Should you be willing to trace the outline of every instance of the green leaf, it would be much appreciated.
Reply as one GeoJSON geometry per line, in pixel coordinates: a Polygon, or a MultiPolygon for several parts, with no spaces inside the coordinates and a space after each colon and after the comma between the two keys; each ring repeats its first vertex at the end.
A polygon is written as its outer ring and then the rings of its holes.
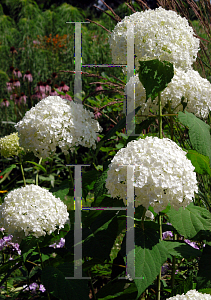
{"type": "MultiPolygon", "coordinates": [[[[124,279],[116,281],[117,280],[113,280],[109,282],[99,290],[97,294],[98,300],[108,300],[112,299],[121,300],[132,300],[136,299],[137,295],[137,288],[135,284],[130,282],[130,284],[131,285],[127,288],[125,288],[126,283],[127,283],[130,281],[126,279],[124,279]]],[[[119,277],[123,277],[121,276],[119,275],[119,277]]]]}
{"type": "Polygon", "coordinates": [[[139,61],[140,66],[138,71],[139,75],[139,79],[143,85],[146,90],[146,99],[145,104],[150,97],[152,101],[158,96],[158,92],[160,92],[164,90],[171,81],[171,80],[174,76],[174,71],[173,64],[169,62],[165,61],[162,62],[157,59],[153,60],[145,61],[139,61]]]}
{"type": "Polygon", "coordinates": [[[185,126],[189,128],[189,135],[192,146],[196,151],[205,156],[208,156],[210,161],[209,162],[211,167],[211,143],[210,130],[210,126],[198,118],[193,114],[186,111],[184,112],[186,113],[180,112],[178,114],[178,118],[181,123],[185,126]]]}
{"type": "Polygon", "coordinates": [[[211,296],[211,288],[204,288],[206,289],[201,289],[197,291],[201,293],[210,294],[211,296]]]}
{"type": "Polygon", "coordinates": [[[197,282],[196,289],[198,290],[208,288],[210,289],[211,287],[211,271],[210,273],[211,267],[211,246],[207,245],[203,248],[203,252],[199,262],[199,271],[198,271],[196,280],[197,282]]]}
{"type": "MultiPolygon", "coordinates": [[[[74,277],[74,264],[67,262],[63,264],[59,265],[56,267],[49,266],[45,267],[42,271],[41,280],[47,291],[51,293],[55,297],[64,300],[69,300],[88,299],[89,294],[88,279],[65,279],[65,277],[74,277]]],[[[82,277],[88,276],[82,272],[82,277]]]]}
{"type": "Polygon", "coordinates": [[[188,244],[182,241],[162,241],[162,242],[168,251],[170,255],[182,258],[188,259],[197,257],[201,257],[202,254],[201,251],[192,247],[188,244]]]}
{"type": "Polygon", "coordinates": [[[94,187],[94,185],[97,180],[99,176],[99,172],[96,170],[90,170],[92,171],[88,171],[84,173],[83,172],[82,179],[82,195],[86,202],[86,198],[90,190],[91,191],[94,187]]]}
{"type": "Polygon", "coordinates": [[[56,197],[59,198],[63,201],[65,197],[68,193],[69,192],[70,184],[68,179],[66,179],[66,181],[65,179],[59,187],[50,188],[52,189],[48,190],[56,197]]]}
{"type": "MultiPolygon", "coordinates": [[[[118,230],[118,224],[116,215],[116,211],[100,211],[102,212],[97,211],[95,215],[98,215],[90,225],[90,227],[86,228],[82,228],[82,240],[83,256],[93,257],[94,258],[98,258],[104,261],[105,259],[110,260],[110,253],[116,238],[118,230]],[[106,244],[105,242],[106,239],[106,244]]],[[[66,247],[69,251],[73,251],[75,246],[74,243],[74,230],[70,230],[67,234],[65,239],[66,243],[66,247]]],[[[89,215],[93,215],[91,211],[89,211],[89,215]]]]}
{"type": "MultiPolygon", "coordinates": [[[[104,145],[105,141],[106,141],[111,138],[111,137],[115,135],[116,131],[120,131],[126,127],[126,116],[122,118],[112,129],[108,131],[106,135],[97,143],[96,152],[95,156],[97,157],[97,155],[101,147],[104,145]]],[[[127,117],[134,117],[134,111],[127,115],[127,117]]],[[[142,106],[138,106],[135,110],[135,115],[138,112],[141,107],[142,106]]],[[[153,117],[152,119],[154,119],[153,117]]]]}
{"type": "MultiPolygon", "coordinates": [[[[138,279],[134,278],[134,281],[138,290],[137,300],[147,287],[153,283],[160,271],[160,269],[163,264],[167,259],[168,255],[168,251],[162,242],[159,238],[159,234],[154,230],[150,228],[145,228],[144,232],[141,228],[135,228],[135,271],[135,277],[139,277],[143,279],[138,279]]],[[[120,252],[124,259],[126,264],[126,235],[123,240],[122,245],[120,252]]],[[[133,252],[133,249],[129,254],[133,252]]]]}
{"type": "Polygon", "coordinates": [[[96,199],[100,196],[107,193],[107,188],[105,187],[106,183],[105,181],[107,177],[107,171],[105,171],[101,174],[101,176],[97,175],[99,176],[96,182],[95,181],[94,190],[94,201],[93,206],[96,206],[96,199]]]}
{"type": "Polygon", "coordinates": [[[175,209],[171,208],[172,209],[168,212],[167,213],[168,218],[169,216],[169,220],[172,225],[177,231],[178,233],[188,239],[193,239],[198,233],[198,237],[205,231],[211,231],[211,213],[205,208],[200,207],[196,206],[192,203],[190,203],[184,210],[181,206],[177,212],[175,209]]]}
{"type": "Polygon", "coordinates": [[[12,165],[7,168],[2,172],[0,174],[1,176],[5,175],[4,176],[0,181],[0,185],[5,179],[6,181],[6,179],[14,168],[16,168],[16,165],[14,164],[12,165]]]}
{"type": "Polygon", "coordinates": [[[40,169],[46,173],[47,173],[47,170],[41,165],[31,161],[25,161],[34,165],[39,169],[40,169]]]}
{"type": "Polygon", "coordinates": [[[193,278],[191,274],[187,279],[183,280],[179,285],[179,286],[173,288],[173,296],[175,296],[179,294],[179,295],[186,294],[188,291],[193,289],[193,278]]]}
{"type": "Polygon", "coordinates": [[[22,261],[22,258],[20,257],[14,260],[9,260],[0,266],[0,274],[3,274],[7,272],[11,269],[12,266],[16,265],[16,263],[22,261]]]}
{"type": "Polygon", "coordinates": [[[13,164],[7,168],[6,169],[2,171],[0,175],[3,175],[9,172],[13,169],[17,167],[15,166],[17,165],[13,164]]]}
{"type": "Polygon", "coordinates": [[[188,150],[188,153],[186,155],[189,160],[191,160],[192,165],[195,167],[195,172],[197,172],[199,174],[207,174],[211,175],[211,170],[209,164],[209,157],[201,154],[194,150],[188,150]]]}

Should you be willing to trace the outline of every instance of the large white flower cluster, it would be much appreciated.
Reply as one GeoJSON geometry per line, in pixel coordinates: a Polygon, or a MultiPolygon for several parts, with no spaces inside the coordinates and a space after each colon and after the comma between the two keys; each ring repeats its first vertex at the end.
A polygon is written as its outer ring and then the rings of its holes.
{"type": "Polygon", "coordinates": [[[18,134],[17,132],[6,136],[0,139],[0,152],[1,156],[7,158],[15,156],[19,156],[18,155],[22,150],[24,150],[23,148],[19,146],[19,139],[18,134]]]}
{"type": "MultiPolygon", "coordinates": [[[[180,68],[174,68],[174,76],[171,81],[167,86],[161,93],[161,102],[163,108],[168,102],[170,99],[171,108],[175,109],[174,113],[180,112],[183,108],[181,101],[182,96],[185,97],[183,101],[187,103],[186,110],[191,113],[195,114],[196,117],[203,118],[207,118],[211,109],[211,83],[206,79],[201,77],[198,71],[191,69],[186,72],[180,68]]],[[[158,96],[152,102],[150,97],[145,104],[146,96],[146,91],[139,79],[138,73],[137,75],[131,77],[129,81],[125,87],[125,92],[126,94],[130,93],[134,94],[134,83],[135,85],[135,108],[141,105],[141,109],[137,115],[139,117],[141,110],[143,115],[148,115],[150,108],[155,115],[158,110],[158,96]]],[[[126,113],[126,106],[124,102],[124,113],[126,113]]]]}
{"type": "Polygon", "coordinates": [[[120,197],[126,205],[127,189],[127,165],[135,165],[134,172],[134,182],[132,178],[128,184],[132,184],[135,188],[135,193],[136,197],[135,202],[135,207],[141,205],[148,209],[149,206],[154,207],[154,211],[158,213],[166,208],[169,204],[177,210],[181,207],[185,208],[189,203],[193,201],[194,193],[198,191],[195,169],[191,162],[186,156],[186,152],[181,149],[175,142],[167,138],[160,139],[156,137],[147,136],[145,139],[141,139],[129,142],[126,147],[119,150],[110,163],[106,181],[106,187],[113,198],[120,197]]]}
{"type": "Polygon", "coordinates": [[[81,145],[87,147],[95,149],[96,148],[97,132],[104,130],[99,124],[97,120],[94,119],[94,114],[88,110],[84,109],[82,105],[71,101],[71,102],[58,96],[50,96],[44,99],[43,99],[27,112],[22,120],[15,125],[20,137],[20,145],[32,151],[38,157],[46,158],[55,153],[57,145],[66,156],[69,150],[74,153],[75,146],[81,145]]]}
{"type": "MultiPolygon", "coordinates": [[[[145,61],[154,59],[158,59],[161,61],[167,61],[173,63],[175,67],[180,67],[185,70],[190,69],[192,64],[196,61],[197,54],[199,50],[200,40],[194,36],[193,28],[189,25],[188,21],[185,17],[183,18],[175,12],[170,10],[166,10],[160,7],[153,10],[146,10],[141,12],[137,12],[129,16],[127,16],[120,22],[116,25],[110,37],[109,41],[112,52],[112,59],[114,64],[127,64],[127,24],[133,22],[134,24],[134,44],[136,57],[135,60],[135,68],[138,69],[139,65],[138,61],[140,60],[145,61]]],[[[122,69],[126,71],[126,68],[122,69]]]]}
{"type": "Polygon", "coordinates": [[[19,188],[10,192],[5,198],[3,203],[0,207],[0,223],[4,227],[6,232],[10,234],[19,235],[17,234],[19,231],[21,236],[25,231],[25,236],[31,234],[38,238],[47,234],[49,235],[57,229],[56,226],[58,226],[59,230],[64,227],[65,223],[69,223],[69,215],[67,210],[67,206],[58,198],[57,198],[51,193],[46,189],[32,184],[25,187],[19,188]]]}
{"type": "Polygon", "coordinates": [[[209,294],[205,294],[197,292],[199,291],[193,290],[188,291],[185,295],[184,293],[181,295],[177,295],[173,297],[168,298],[167,300],[200,300],[198,299],[203,300],[211,300],[211,295],[209,294]]]}

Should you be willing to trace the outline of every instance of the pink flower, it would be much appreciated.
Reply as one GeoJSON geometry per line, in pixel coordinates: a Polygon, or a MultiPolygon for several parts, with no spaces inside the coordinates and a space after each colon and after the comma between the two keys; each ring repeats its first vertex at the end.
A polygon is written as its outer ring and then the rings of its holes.
{"type": "Polygon", "coordinates": [[[33,95],[32,94],[32,98],[36,98],[41,99],[46,98],[46,94],[45,93],[37,92],[33,95]]]}
{"type": "Polygon", "coordinates": [[[95,119],[97,119],[102,115],[99,111],[99,108],[94,107],[95,111],[94,116],[95,119]]]}
{"type": "Polygon", "coordinates": [[[10,100],[14,100],[17,96],[17,94],[14,94],[10,95],[10,100]]]}
{"type": "Polygon", "coordinates": [[[1,101],[1,107],[6,106],[7,108],[10,104],[9,101],[5,98],[4,98],[2,103],[1,101]]]}
{"type": "Polygon", "coordinates": [[[70,97],[67,93],[66,95],[60,95],[61,98],[64,99],[71,101],[72,101],[71,95],[70,97]]]}
{"type": "Polygon", "coordinates": [[[100,137],[97,137],[97,138],[98,143],[101,139],[100,137]]]}
{"type": "Polygon", "coordinates": [[[31,75],[30,71],[26,71],[25,75],[24,76],[23,78],[24,82],[26,77],[28,81],[31,82],[33,81],[32,74],[31,75]]]}
{"type": "Polygon", "coordinates": [[[26,104],[26,100],[27,96],[26,97],[24,93],[21,93],[20,102],[26,104]]]}
{"type": "Polygon", "coordinates": [[[9,82],[6,83],[8,92],[12,92],[12,88],[14,87],[14,81],[12,77],[9,82]]]}
{"type": "Polygon", "coordinates": [[[65,85],[64,81],[62,81],[59,88],[57,89],[60,91],[62,91],[66,93],[68,90],[69,92],[69,87],[66,85],[65,85]]]}
{"type": "Polygon", "coordinates": [[[20,87],[20,83],[17,78],[16,80],[15,78],[14,82],[14,86],[19,87],[20,87]]]}
{"type": "Polygon", "coordinates": [[[59,95],[53,88],[51,92],[50,91],[50,96],[58,96],[59,95]]]}
{"type": "Polygon", "coordinates": [[[15,76],[19,77],[18,78],[22,77],[22,75],[18,68],[16,68],[13,72],[15,76]]]}
{"type": "Polygon", "coordinates": [[[95,91],[99,91],[103,90],[103,86],[102,88],[101,84],[97,83],[96,86],[95,91]]]}
{"type": "Polygon", "coordinates": [[[51,90],[51,87],[48,85],[46,85],[45,89],[46,93],[49,92],[50,94],[51,90]]]}
{"type": "Polygon", "coordinates": [[[34,44],[40,44],[40,42],[38,41],[33,41],[34,44]]]}
{"type": "Polygon", "coordinates": [[[36,87],[35,88],[35,92],[38,92],[45,93],[45,86],[43,82],[41,81],[39,82],[38,82],[36,87]]]}

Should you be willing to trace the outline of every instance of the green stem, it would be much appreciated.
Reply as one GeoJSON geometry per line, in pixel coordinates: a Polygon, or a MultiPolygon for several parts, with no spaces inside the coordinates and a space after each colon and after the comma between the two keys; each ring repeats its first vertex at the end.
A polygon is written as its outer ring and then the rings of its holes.
{"type": "MultiPolygon", "coordinates": [[[[6,263],[7,257],[5,253],[3,251],[3,258],[2,256],[3,260],[3,264],[6,263]]],[[[7,292],[7,279],[5,282],[5,289],[7,292]]]]}
{"type": "Polygon", "coordinates": [[[158,92],[158,96],[159,108],[159,138],[163,139],[162,138],[162,112],[161,97],[161,92],[158,92]]]}
{"type": "Polygon", "coordinates": [[[21,154],[19,154],[20,165],[23,178],[24,186],[25,187],[26,187],[26,183],[24,173],[22,162],[21,158],[21,154]]]}
{"type": "MultiPolygon", "coordinates": [[[[40,249],[38,240],[37,243],[37,244],[39,256],[41,263],[42,271],[44,268],[44,267],[43,263],[40,249]]],[[[48,291],[47,290],[48,299],[50,300],[50,295],[48,291]]]]}
{"type": "MultiPolygon", "coordinates": [[[[39,170],[37,170],[36,179],[36,185],[38,185],[38,174],[39,170]]],[[[42,161],[42,156],[39,161],[39,165],[40,165],[42,161]]]]}
{"type": "MultiPolygon", "coordinates": [[[[172,258],[172,267],[171,282],[171,287],[172,297],[173,295],[173,291],[175,278],[176,262],[176,258],[174,255],[172,258]]],[[[176,240],[177,240],[177,235],[175,232],[174,235],[173,239],[176,240]]]]}
{"type": "MultiPolygon", "coordinates": [[[[174,117],[170,116],[170,122],[171,136],[171,140],[173,140],[173,118],[174,117]]],[[[168,99],[169,110],[169,114],[171,114],[171,109],[170,102],[168,99]]]]}
{"type": "MultiPolygon", "coordinates": [[[[71,183],[70,185],[70,189],[69,191],[70,193],[73,185],[73,189],[74,187],[74,181],[72,175],[71,166],[68,166],[69,173],[72,185],[71,187],[71,183]]],[[[66,160],[67,164],[70,164],[70,155],[68,154],[69,155],[65,155],[66,160]]]]}
{"type": "MultiPolygon", "coordinates": [[[[159,138],[163,139],[161,138],[163,137],[162,135],[162,113],[161,96],[161,92],[159,92],[158,95],[159,111],[159,138]]],[[[160,272],[157,278],[157,300],[160,300],[160,296],[161,282],[161,269],[160,267],[160,272]]],[[[160,239],[162,242],[162,221],[161,216],[159,213],[159,217],[158,219],[160,235],[160,239]]]]}
{"type": "MultiPolygon", "coordinates": [[[[160,296],[161,284],[161,269],[163,268],[160,268],[160,272],[157,278],[157,300],[160,300],[160,296]]],[[[161,242],[162,240],[162,218],[160,214],[159,213],[158,220],[159,227],[160,237],[161,242]]]]}
{"type": "MultiPolygon", "coordinates": [[[[95,295],[94,288],[92,282],[92,277],[90,280],[90,281],[92,293],[93,295],[93,299],[97,300],[96,293],[95,295]]],[[[90,276],[91,278],[91,275],[90,271],[88,271],[89,278],[90,276]]]]}

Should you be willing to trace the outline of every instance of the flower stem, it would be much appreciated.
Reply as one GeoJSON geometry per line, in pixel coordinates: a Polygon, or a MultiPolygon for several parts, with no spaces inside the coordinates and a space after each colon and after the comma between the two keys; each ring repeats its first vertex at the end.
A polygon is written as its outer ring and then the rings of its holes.
{"type": "MultiPolygon", "coordinates": [[[[93,299],[97,300],[95,299],[97,299],[95,293],[94,288],[92,282],[92,277],[90,280],[91,288],[93,296],[93,299]]],[[[88,273],[89,277],[91,277],[91,274],[89,270],[88,273]]]]}
{"type": "MultiPolygon", "coordinates": [[[[160,268],[160,272],[157,278],[157,300],[160,300],[160,296],[161,282],[161,269],[163,268],[160,268]]],[[[160,237],[161,242],[162,240],[162,218],[160,214],[159,213],[158,220],[159,227],[160,237]]]]}
{"type": "MultiPolygon", "coordinates": [[[[171,139],[173,142],[173,118],[174,117],[170,116],[170,123],[171,135],[171,139]]],[[[169,114],[171,114],[171,109],[170,102],[168,99],[169,110],[169,114]]]]}
{"type": "MultiPolygon", "coordinates": [[[[41,263],[42,271],[44,268],[44,267],[43,263],[40,249],[38,240],[37,243],[37,244],[39,256],[41,263]]],[[[48,291],[47,290],[48,299],[50,300],[50,295],[48,291]]]]}
{"type": "Polygon", "coordinates": [[[159,108],[159,138],[163,139],[162,138],[162,112],[161,97],[161,92],[158,92],[158,96],[159,108]]]}
{"type": "MultiPolygon", "coordinates": [[[[172,258],[172,267],[171,282],[171,291],[173,297],[173,292],[175,277],[176,262],[176,258],[174,255],[172,258]]],[[[172,234],[174,235],[173,238],[175,240],[177,240],[177,235],[176,233],[172,234]]]]}
{"type": "Polygon", "coordinates": [[[25,188],[26,184],[24,173],[22,162],[21,158],[21,154],[20,153],[19,157],[21,170],[23,178],[24,186],[25,188]]]}
{"type": "MultiPolygon", "coordinates": [[[[72,185],[70,184],[70,189],[69,191],[70,193],[73,185],[73,189],[74,187],[74,181],[72,175],[71,168],[72,167],[68,166],[69,173],[72,185]]],[[[70,155],[68,154],[69,155],[65,155],[65,157],[68,165],[69,163],[70,165],[70,155]]]]}
{"type": "MultiPolygon", "coordinates": [[[[162,113],[161,96],[161,92],[158,92],[158,96],[159,110],[159,138],[163,139],[162,138],[162,113]]],[[[157,278],[157,300],[160,300],[160,296],[161,282],[161,269],[160,267],[160,272],[157,278]]],[[[162,221],[160,213],[159,215],[159,219],[158,219],[160,235],[160,239],[162,242],[162,221]]]]}
{"type": "MultiPolygon", "coordinates": [[[[38,174],[39,170],[37,170],[36,179],[36,185],[38,185],[38,174]]],[[[42,161],[42,156],[39,161],[39,165],[40,165],[42,161]]]]}

